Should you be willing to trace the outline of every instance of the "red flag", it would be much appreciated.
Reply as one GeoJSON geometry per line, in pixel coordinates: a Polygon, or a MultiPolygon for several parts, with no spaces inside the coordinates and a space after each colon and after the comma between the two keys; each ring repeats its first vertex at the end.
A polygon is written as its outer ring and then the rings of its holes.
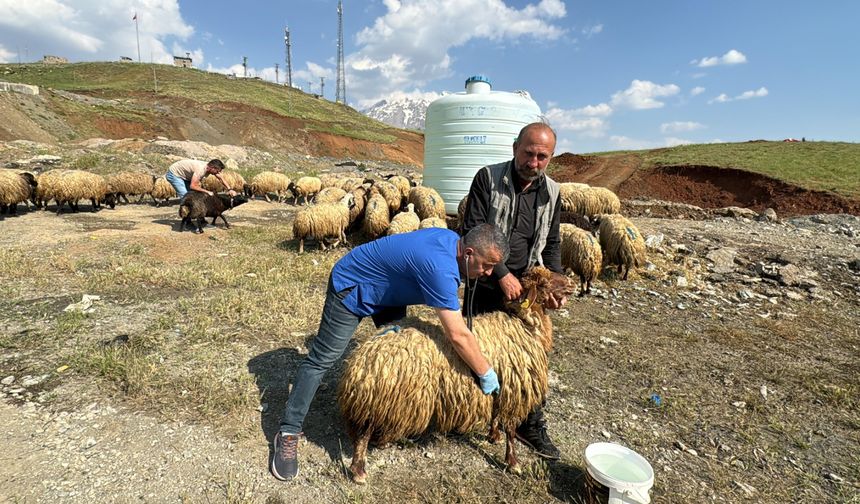
{"type": "Polygon", "coordinates": [[[133,18],[133,20],[137,20],[137,15],[136,12],[133,18]]]}

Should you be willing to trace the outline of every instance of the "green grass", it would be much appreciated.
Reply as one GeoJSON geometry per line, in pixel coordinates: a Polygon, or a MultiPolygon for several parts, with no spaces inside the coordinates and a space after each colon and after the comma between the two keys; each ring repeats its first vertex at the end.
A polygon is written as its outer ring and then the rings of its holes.
{"type": "MultiPolygon", "coordinates": [[[[2,67],[12,72],[3,76],[5,80],[30,84],[108,99],[123,99],[155,96],[155,80],[158,87],[157,96],[166,96],[192,101],[204,106],[217,103],[236,103],[269,111],[282,116],[305,120],[307,128],[373,142],[391,143],[396,140],[393,128],[365,116],[347,106],[315,97],[302,91],[260,80],[230,78],[225,75],[165,65],[116,63],[103,63],[99,62],[56,65],[26,64],[7,64],[2,67]]],[[[99,114],[122,118],[142,120],[146,115],[129,107],[99,106],[99,114]]]]}
{"type": "Polygon", "coordinates": [[[674,147],[640,151],[615,151],[589,154],[601,157],[636,156],[640,161],[640,169],[645,170],[661,166],[692,165],[703,165],[737,169],[760,174],[808,189],[834,192],[852,198],[860,197],[860,143],[832,142],[752,142],[686,145],[674,147]]]}

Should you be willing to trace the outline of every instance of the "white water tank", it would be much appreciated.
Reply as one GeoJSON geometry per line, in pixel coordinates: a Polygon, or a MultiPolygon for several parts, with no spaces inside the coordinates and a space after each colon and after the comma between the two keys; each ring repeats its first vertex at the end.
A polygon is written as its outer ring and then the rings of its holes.
{"type": "Polygon", "coordinates": [[[466,80],[465,91],[444,96],[432,102],[426,111],[425,126],[423,185],[435,188],[445,201],[446,213],[456,214],[458,204],[468,193],[473,177],[483,166],[513,159],[513,144],[520,130],[526,125],[541,120],[541,111],[536,102],[525,91],[511,92],[492,91],[490,81],[485,76],[477,75],[466,80]]]}

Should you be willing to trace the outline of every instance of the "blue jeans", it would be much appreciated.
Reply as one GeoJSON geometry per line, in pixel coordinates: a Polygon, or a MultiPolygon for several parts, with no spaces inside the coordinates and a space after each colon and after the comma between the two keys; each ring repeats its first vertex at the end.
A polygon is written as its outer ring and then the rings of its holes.
{"type": "Polygon", "coordinates": [[[168,182],[173,186],[176,191],[177,195],[180,199],[180,203],[184,198],[184,197],[190,190],[190,181],[187,181],[179,177],[168,171],[165,177],[168,182]]]}
{"type": "Polygon", "coordinates": [[[354,314],[345,307],[342,302],[351,289],[335,293],[332,281],[330,276],[318,333],[311,345],[308,355],[300,365],[280,423],[280,432],[295,434],[302,432],[302,425],[311,403],[324,375],[342,356],[355,331],[363,317],[354,314]]]}

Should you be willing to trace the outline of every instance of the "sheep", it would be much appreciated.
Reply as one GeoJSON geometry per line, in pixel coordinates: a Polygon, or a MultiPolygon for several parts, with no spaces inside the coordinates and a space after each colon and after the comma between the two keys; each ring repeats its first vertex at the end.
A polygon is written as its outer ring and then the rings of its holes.
{"type": "Polygon", "coordinates": [[[230,228],[230,225],[224,216],[224,212],[248,201],[247,197],[243,195],[231,196],[225,193],[211,195],[196,191],[190,191],[185,197],[179,208],[179,215],[181,219],[180,231],[184,231],[187,225],[194,224],[196,234],[202,234],[206,217],[212,217],[212,225],[214,226],[218,217],[223,220],[226,228],[230,228]]]}
{"type": "Polygon", "coordinates": [[[435,217],[431,217],[426,219],[421,220],[419,225],[419,229],[431,228],[432,227],[447,229],[448,228],[446,220],[441,218],[435,217]]]}
{"type": "Polygon", "coordinates": [[[251,180],[246,195],[250,197],[257,196],[263,196],[267,202],[272,202],[268,195],[271,193],[276,195],[278,202],[282,202],[286,199],[288,190],[291,180],[284,174],[271,171],[264,171],[255,175],[251,180]]]}
{"type": "Polygon", "coordinates": [[[340,410],[353,444],[353,458],[350,470],[355,483],[366,483],[366,456],[369,441],[380,445],[427,431],[432,423],[439,432],[468,432],[489,429],[491,440],[500,439],[499,427],[506,435],[507,442],[505,460],[513,472],[520,472],[514,446],[515,430],[535,407],[543,403],[548,391],[548,353],[552,346],[552,322],[543,305],[550,295],[560,298],[571,294],[576,288],[568,278],[539,266],[527,271],[522,280],[523,298],[509,305],[512,313],[492,312],[476,316],[473,322],[473,332],[482,353],[498,375],[501,387],[497,396],[484,395],[476,384],[472,372],[457,354],[440,325],[422,322],[395,332],[388,332],[360,345],[346,361],[337,392],[340,410]]]}
{"type": "Polygon", "coordinates": [[[600,243],[606,264],[618,264],[617,274],[623,273],[622,279],[626,280],[631,268],[641,266],[645,263],[646,247],[643,237],[636,226],[620,214],[602,214],[597,217],[599,238],[600,243]]]}
{"type": "Polygon", "coordinates": [[[560,248],[561,262],[563,266],[570,269],[580,277],[580,297],[590,292],[591,282],[599,276],[603,258],[602,251],[598,240],[590,233],[572,224],[562,223],[560,227],[560,248]]]}
{"type": "Polygon", "coordinates": [[[365,183],[373,181],[366,180],[360,177],[346,177],[341,179],[339,187],[346,192],[348,192],[360,186],[365,183]]]}
{"type": "Polygon", "coordinates": [[[165,177],[158,177],[155,182],[151,194],[152,197],[155,202],[156,206],[160,206],[162,199],[164,204],[168,203],[170,199],[177,196],[176,190],[171,183],[167,181],[165,177]]]}
{"type": "MultiPolygon", "coordinates": [[[[243,190],[246,182],[243,176],[236,171],[228,170],[223,170],[219,173],[221,177],[227,185],[227,189],[231,189],[240,192],[243,190]]],[[[214,192],[218,192],[226,189],[214,175],[204,177],[201,184],[204,189],[214,192]]]]}
{"type": "Polygon", "coordinates": [[[436,190],[432,188],[424,186],[418,186],[411,188],[407,201],[413,204],[416,212],[420,219],[425,219],[429,217],[439,217],[444,219],[446,215],[445,208],[445,202],[436,190]]]}
{"type": "Polygon", "coordinates": [[[350,209],[350,215],[349,217],[350,227],[357,227],[364,215],[367,202],[368,189],[364,186],[360,186],[349,192],[353,195],[353,205],[350,209]]]}
{"type": "Polygon", "coordinates": [[[290,183],[288,189],[293,193],[294,197],[293,205],[297,204],[300,196],[304,199],[303,204],[307,204],[310,198],[320,191],[322,184],[318,177],[304,176],[290,183]]]}
{"type": "Polygon", "coordinates": [[[139,195],[138,204],[142,201],[143,197],[152,193],[155,183],[156,177],[148,173],[142,172],[121,172],[106,177],[106,181],[108,185],[108,191],[115,193],[118,201],[121,199],[128,203],[130,202],[127,196],[139,195]]]}
{"type": "Polygon", "coordinates": [[[298,253],[303,253],[305,238],[315,238],[319,243],[321,250],[326,250],[325,241],[328,237],[334,239],[333,248],[342,242],[348,245],[346,230],[349,224],[349,210],[353,203],[353,195],[349,192],[338,203],[325,203],[309,206],[298,211],[293,222],[293,236],[299,240],[298,253]]]}
{"type": "Polygon", "coordinates": [[[459,230],[463,228],[464,221],[466,208],[468,204],[468,194],[463,198],[458,205],[457,214],[457,229],[459,230]]]}
{"type": "Polygon", "coordinates": [[[621,209],[621,202],[617,195],[609,189],[602,187],[593,187],[589,190],[593,199],[595,207],[592,211],[591,216],[599,214],[618,214],[621,209]]]}
{"type": "Polygon", "coordinates": [[[364,233],[371,239],[375,239],[385,233],[389,226],[390,222],[388,205],[384,198],[381,194],[372,194],[369,199],[366,205],[363,226],[364,233]]]}
{"type": "Polygon", "coordinates": [[[413,186],[412,182],[404,176],[400,175],[393,175],[388,177],[387,181],[392,184],[400,190],[401,196],[401,201],[406,201],[412,186],[413,186]]]}
{"type": "Polygon", "coordinates": [[[386,181],[376,181],[371,188],[371,193],[379,193],[384,197],[388,205],[389,211],[392,216],[401,208],[402,198],[400,190],[394,185],[386,181]]]}
{"type": "Polygon", "coordinates": [[[339,201],[345,196],[347,192],[342,189],[338,187],[329,187],[327,188],[323,188],[318,192],[314,198],[314,202],[317,204],[324,203],[334,203],[339,201]]]}
{"type": "Polygon", "coordinates": [[[406,233],[417,230],[420,224],[420,220],[414,210],[414,204],[408,203],[406,211],[397,214],[392,219],[386,234],[390,235],[406,233]]]}
{"type": "Polygon", "coordinates": [[[340,187],[342,181],[341,177],[334,174],[326,173],[327,174],[322,174],[318,177],[321,182],[321,189],[329,187],[340,187]]]}
{"type": "Polygon", "coordinates": [[[33,174],[26,172],[20,172],[8,169],[0,169],[0,213],[16,214],[18,203],[25,203],[29,209],[28,200],[35,200],[35,196],[37,185],[37,181],[33,174]]]}
{"type": "Polygon", "coordinates": [[[113,209],[115,205],[115,195],[108,192],[108,185],[103,176],[79,170],[51,170],[41,174],[37,180],[37,204],[41,205],[44,201],[44,208],[47,209],[47,203],[52,199],[57,202],[57,214],[61,213],[64,204],[68,203],[73,212],[78,212],[78,201],[82,199],[89,199],[92,203],[92,212],[100,210],[102,201],[113,209]]]}
{"type": "Polygon", "coordinates": [[[559,192],[562,210],[588,217],[592,217],[599,214],[607,214],[618,213],[621,207],[619,198],[611,190],[601,187],[591,187],[586,184],[574,183],[561,183],[559,192]]]}

